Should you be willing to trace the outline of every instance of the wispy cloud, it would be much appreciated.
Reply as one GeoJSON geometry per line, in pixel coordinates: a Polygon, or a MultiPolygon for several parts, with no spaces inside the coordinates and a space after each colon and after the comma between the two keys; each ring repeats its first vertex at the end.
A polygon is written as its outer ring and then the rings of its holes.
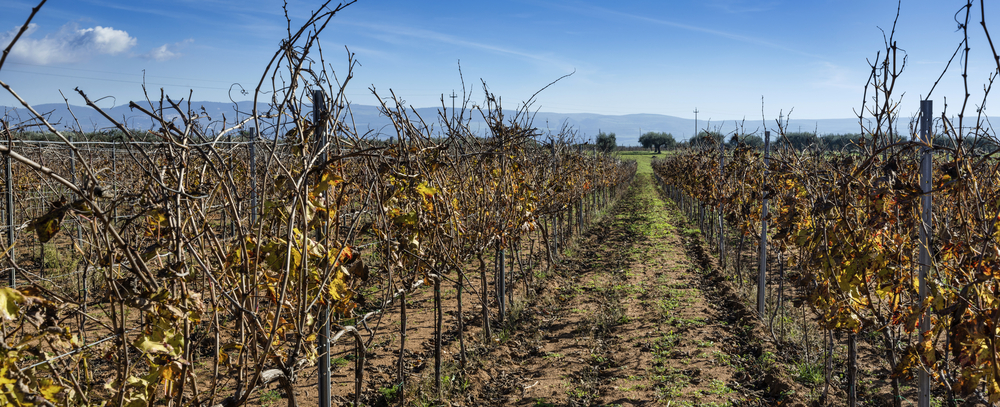
{"type": "Polygon", "coordinates": [[[201,18],[198,16],[187,16],[181,11],[176,11],[177,7],[169,7],[159,8],[148,4],[138,5],[137,3],[123,2],[118,2],[99,0],[86,0],[87,3],[100,7],[108,8],[116,10],[155,15],[157,16],[181,20],[192,18],[201,18]]]}
{"type": "Polygon", "coordinates": [[[850,90],[855,90],[859,89],[858,82],[858,78],[850,76],[853,72],[848,68],[828,62],[819,62],[819,66],[814,71],[818,79],[811,82],[815,86],[827,88],[834,88],[850,90]]]}
{"type": "Polygon", "coordinates": [[[155,60],[161,62],[181,57],[180,49],[193,42],[193,39],[188,39],[184,41],[171,44],[164,44],[144,54],[140,55],[143,58],[155,60]]]}
{"type": "Polygon", "coordinates": [[[164,2],[160,5],[156,5],[143,3],[102,0],[81,0],[100,8],[107,8],[113,10],[150,15],[165,19],[175,20],[177,24],[183,25],[190,24],[199,24],[217,29],[241,29],[248,35],[255,35],[258,22],[263,18],[270,26],[273,21],[283,21],[280,3],[265,2],[261,4],[244,4],[238,5],[234,2],[201,0],[190,0],[170,2],[164,2]]]}
{"type": "Polygon", "coordinates": [[[695,25],[686,24],[668,20],[618,11],[602,7],[586,5],[584,6],[575,6],[557,5],[549,3],[550,6],[571,10],[577,12],[582,12],[605,18],[612,16],[659,25],[666,26],[688,31],[707,34],[740,42],[783,51],[813,58],[825,60],[827,58],[817,54],[813,54],[790,48],[786,46],[755,37],[743,35],[695,25]]]}
{"type": "Polygon", "coordinates": [[[774,1],[768,1],[764,2],[748,0],[715,0],[709,6],[730,14],[758,13],[772,10],[778,6],[778,2],[774,1]]]}
{"type": "MultiPolygon", "coordinates": [[[[0,5],[0,9],[10,9],[18,11],[25,11],[30,12],[30,8],[35,6],[36,4],[14,0],[8,0],[10,1],[5,1],[0,5]]],[[[27,15],[25,13],[25,18],[27,15]]]]}
{"type": "Polygon", "coordinates": [[[367,34],[371,36],[387,42],[397,42],[392,36],[430,41],[490,52],[503,55],[512,56],[545,64],[557,66],[561,69],[572,69],[572,64],[566,62],[546,53],[533,53],[526,51],[473,41],[429,30],[393,25],[388,25],[351,22],[346,24],[354,25],[374,31],[367,34]]]}
{"type": "MultiPolygon", "coordinates": [[[[58,32],[46,35],[42,38],[33,38],[39,27],[35,24],[31,24],[10,52],[13,61],[43,65],[48,65],[81,61],[87,59],[95,54],[116,55],[127,51],[136,45],[137,40],[124,31],[102,26],[80,29],[76,24],[70,23],[62,27],[58,32]]],[[[0,36],[0,47],[5,48],[13,39],[21,27],[16,27],[0,36]]]]}

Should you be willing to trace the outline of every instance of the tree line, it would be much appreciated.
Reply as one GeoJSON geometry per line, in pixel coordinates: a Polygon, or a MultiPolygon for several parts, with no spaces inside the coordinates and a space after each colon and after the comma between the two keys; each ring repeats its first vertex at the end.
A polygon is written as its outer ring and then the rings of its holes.
{"type": "MultiPolygon", "coordinates": [[[[718,146],[721,142],[729,148],[744,146],[756,149],[763,148],[764,140],[762,136],[757,134],[747,134],[727,136],[719,132],[712,132],[702,131],[694,138],[681,142],[677,142],[672,134],[663,132],[646,132],[639,138],[639,142],[642,147],[659,153],[663,150],[670,150],[683,147],[699,147],[718,146]]],[[[784,147],[800,150],[811,148],[832,151],[856,151],[860,145],[869,144],[873,141],[871,136],[863,136],[859,133],[837,134],[820,136],[812,132],[788,132],[783,135],[779,134],[772,134],[770,142],[772,148],[780,148],[784,147]]],[[[982,138],[977,140],[967,139],[962,142],[980,151],[993,151],[1000,147],[993,141],[982,138]]],[[[949,147],[954,147],[958,142],[946,136],[936,136],[933,142],[934,146],[949,147]]],[[[909,140],[908,136],[901,134],[897,134],[891,138],[895,143],[909,140]]]]}

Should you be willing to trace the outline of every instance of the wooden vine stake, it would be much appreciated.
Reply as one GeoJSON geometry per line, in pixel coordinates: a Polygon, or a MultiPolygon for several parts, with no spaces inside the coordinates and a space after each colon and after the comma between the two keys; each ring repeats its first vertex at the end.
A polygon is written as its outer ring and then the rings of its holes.
{"type": "MultiPolygon", "coordinates": [[[[759,268],[757,298],[757,310],[762,321],[766,323],[765,310],[766,279],[767,261],[767,229],[768,201],[765,195],[762,200],[761,221],[761,229],[759,259],[759,268]]],[[[764,157],[763,161],[764,169],[762,183],[766,184],[768,172],[767,169],[769,157],[769,152],[770,132],[765,130],[764,157]]]]}
{"type": "MultiPolygon", "coordinates": [[[[920,108],[921,112],[920,123],[920,136],[924,145],[922,149],[922,158],[920,168],[920,183],[922,192],[921,203],[922,220],[920,224],[919,235],[919,294],[920,304],[924,304],[927,297],[927,277],[931,262],[929,246],[930,242],[930,233],[932,226],[931,192],[932,162],[931,150],[932,150],[931,124],[933,109],[932,100],[922,100],[920,108]]],[[[919,370],[918,387],[918,407],[929,407],[930,393],[928,372],[923,368],[919,370]]],[[[925,310],[920,320],[920,331],[922,335],[930,329],[929,318],[925,310]]]]}

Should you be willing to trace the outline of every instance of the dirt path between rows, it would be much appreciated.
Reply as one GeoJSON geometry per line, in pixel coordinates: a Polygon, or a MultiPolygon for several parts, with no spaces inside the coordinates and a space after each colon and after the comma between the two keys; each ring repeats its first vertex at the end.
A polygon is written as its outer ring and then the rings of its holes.
{"type": "Polygon", "coordinates": [[[598,224],[565,252],[562,263],[546,277],[546,282],[515,316],[517,328],[497,346],[478,360],[479,367],[465,401],[470,405],[565,406],[731,406],[800,405],[801,389],[784,374],[752,313],[737,300],[722,277],[717,275],[700,241],[700,233],[683,219],[673,204],[656,189],[647,174],[640,174],[630,190],[598,224]]]}

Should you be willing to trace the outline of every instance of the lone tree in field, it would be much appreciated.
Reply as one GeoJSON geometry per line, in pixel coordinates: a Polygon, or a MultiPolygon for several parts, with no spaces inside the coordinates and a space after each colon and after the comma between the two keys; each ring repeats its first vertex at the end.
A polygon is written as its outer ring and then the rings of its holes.
{"type": "Polygon", "coordinates": [[[647,132],[640,137],[639,140],[640,144],[645,148],[654,148],[657,155],[661,152],[661,147],[668,149],[674,148],[676,141],[672,134],[660,132],[647,132]]]}
{"type": "Polygon", "coordinates": [[[596,146],[599,151],[606,153],[613,151],[616,147],[616,137],[615,133],[606,133],[600,132],[597,137],[596,142],[596,146]]]}
{"type": "Polygon", "coordinates": [[[696,136],[689,140],[690,147],[711,148],[716,148],[719,144],[724,142],[724,136],[720,133],[715,131],[711,132],[702,131],[696,136]]]}

